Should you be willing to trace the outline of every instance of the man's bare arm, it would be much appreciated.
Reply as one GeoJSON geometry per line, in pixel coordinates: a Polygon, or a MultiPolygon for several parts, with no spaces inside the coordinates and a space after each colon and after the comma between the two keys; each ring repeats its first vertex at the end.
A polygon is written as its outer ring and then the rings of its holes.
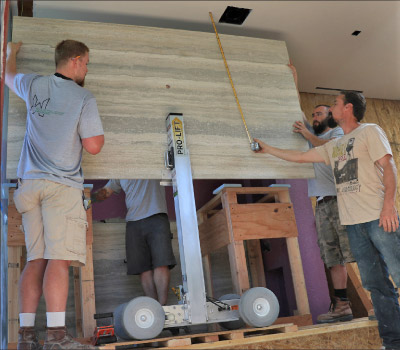
{"type": "Polygon", "coordinates": [[[82,141],[82,145],[85,150],[89,153],[93,155],[94,155],[98,154],[101,150],[104,144],[104,139],[105,141],[104,135],[97,135],[99,136],[95,136],[88,138],[83,138],[82,141]]]}
{"type": "Polygon", "coordinates": [[[14,86],[14,80],[17,73],[17,70],[16,57],[19,51],[22,44],[22,42],[15,43],[11,42],[9,42],[7,46],[7,57],[6,61],[5,78],[5,83],[8,87],[11,90],[15,93],[16,92],[14,86]]]}
{"type": "Polygon", "coordinates": [[[298,133],[299,133],[315,147],[320,146],[328,142],[334,138],[330,139],[327,140],[318,138],[317,136],[311,133],[308,129],[305,124],[299,121],[296,121],[293,125],[293,132],[298,133]]]}
{"type": "Polygon", "coordinates": [[[397,180],[397,170],[393,158],[390,154],[387,154],[376,162],[382,167],[383,171],[384,197],[384,201],[382,210],[380,216],[379,226],[383,226],[384,230],[387,232],[392,232],[396,231],[399,226],[398,213],[395,204],[396,195],[397,187],[396,188],[397,180]]]}
{"type": "Polygon", "coordinates": [[[295,67],[290,60],[288,67],[291,69],[294,80],[299,101],[300,104],[301,102],[301,100],[298,85],[298,76],[297,71],[295,67]]]}
{"type": "Polygon", "coordinates": [[[110,197],[114,192],[111,188],[107,187],[103,187],[98,191],[94,193],[92,193],[91,197],[93,202],[98,202],[103,201],[110,197]]]}
{"type": "Polygon", "coordinates": [[[258,142],[261,148],[257,153],[266,153],[272,155],[281,159],[293,162],[302,163],[324,163],[324,158],[314,149],[307,151],[287,150],[273,147],[263,142],[258,139],[253,139],[258,142]]]}

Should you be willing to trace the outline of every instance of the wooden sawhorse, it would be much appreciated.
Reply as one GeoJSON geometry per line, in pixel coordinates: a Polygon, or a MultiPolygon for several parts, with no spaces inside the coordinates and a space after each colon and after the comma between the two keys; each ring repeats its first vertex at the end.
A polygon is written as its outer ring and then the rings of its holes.
{"type": "Polygon", "coordinates": [[[260,286],[265,287],[265,276],[259,240],[268,238],[286,238],[287,247],[294,287],[298,315],[294,317],[285,317],[277,320],[280,322],[293,322],[299,325],[312,324],[298,241],[298,234],[296,222],[288,188],[282,187],[264,187],[232,188],[226,187],[198,211],[199,230],[205,277],[205,282],[208,295],[213,295],[209,254],[227,245],[228,250],[234,293],[242,295],[250,286],[244,243],[246,241],[248,253],[250,274],[253,282],[253,287],[260,286]],[[257,203],[243,204],[238,204],[238,195],[252,195],[261,194],[265,196],[257,203]],[[222,209],[215,209],[222,205],[222,209]]]}

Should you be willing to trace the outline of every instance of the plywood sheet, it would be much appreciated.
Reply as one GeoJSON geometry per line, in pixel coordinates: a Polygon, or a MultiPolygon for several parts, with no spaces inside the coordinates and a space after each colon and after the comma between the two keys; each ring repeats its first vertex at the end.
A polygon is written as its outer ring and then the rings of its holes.
{"type": "MultiPolygon", "coordinates": [[[[187,142],[191,155],[193,177],[199,179],[224,178],[305,178],[314,176],[312,165],[290,163],[268,156],[255,154],[250,150],[247,137],[239,114],[214,33],[210,33],[88,22],[14,17],[13,41],[24,41],[17,63],[20,71],[28,73],[52,74],[54,70],[53,58],[55,45],[63,39],[70,38],[85,42],[90,48],[89,74],[86,79],[86,87],[96,96],[105,131],[106,143],[101,154],[94,156],[84,155],[83,167],[86,178],[160,178],[164,168],[163,156],[166,146],[165,116],[170,112],[183,113],[187,142]]],[[[244,114],[252,137],[258,137],[278,147],[307,150],[307,145],[302,136],[292,132],[292,125],[295,120],[301,120],[300,107],[291,72],[287,66],[288,58],[285,42],[236,36],[220,35],[244,114]]],[[[10,97],[7,178],[15,178],[17,165],[25,129],[25,105],[13,93],[10,97]]]]}
{"type": "Polygon", "coordinates": [[[214,343],[198,344],[194,344],[183,347],[186,349],[233,349],[248,350],[252,349],[256,350],[263,349],[377,349],[381,348],[382,344],[378,331],[376,321],[369,321],[365,318],[361,318],[350,322],[337,323],[329,325],[317,325],[301,327],[297,331],[277,334],[262,335],[236,339],[219,341],[214,343]]]}

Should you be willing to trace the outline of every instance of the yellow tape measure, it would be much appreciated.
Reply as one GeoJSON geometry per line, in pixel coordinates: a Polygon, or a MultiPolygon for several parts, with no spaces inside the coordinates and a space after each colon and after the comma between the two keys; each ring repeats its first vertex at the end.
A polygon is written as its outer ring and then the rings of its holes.
{"type": "Polygon", "coordinates": [[[213,17],[212,12],[209,12],[209,14],[216,36],[219,46],[221,53],[225,66],[231,85],[235,98],[242,120],[244,124],[245,128],[251,147],[253,151],[259,150],[259,146],[258,143],[254,142],[250,135],[244,116],[234,85],[230,72],[224,53],[222,46],[215,23],[213,17]]]}

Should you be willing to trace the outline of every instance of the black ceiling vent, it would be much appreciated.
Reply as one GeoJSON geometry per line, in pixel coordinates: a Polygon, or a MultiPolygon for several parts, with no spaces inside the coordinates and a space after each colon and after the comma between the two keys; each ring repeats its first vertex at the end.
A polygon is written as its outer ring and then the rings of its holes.
{"type": "Polygon", "coordinates": [[[317,87],[314,89],[325,90],[332,91],[336,91],[340,92],[341,91],[350,92],[354,92],[363,93],[363,91],[355,90],[342,89],[336,88],[317,87]]]}
{"type": "Polygon", "coordinates": [[[360,30],[357,30],[353,32],[352,34],[353,36],[357,36],[362,32],[360,30]]]}
{"type": "Polygon", "coordinates": [[[243,23],[249,14],[252,10],[252,9],[241,8],[230,6],[228,6],[221,17],[219,21],[219,23],[225,23],[239,25],[243,24],[243,23]]]}

